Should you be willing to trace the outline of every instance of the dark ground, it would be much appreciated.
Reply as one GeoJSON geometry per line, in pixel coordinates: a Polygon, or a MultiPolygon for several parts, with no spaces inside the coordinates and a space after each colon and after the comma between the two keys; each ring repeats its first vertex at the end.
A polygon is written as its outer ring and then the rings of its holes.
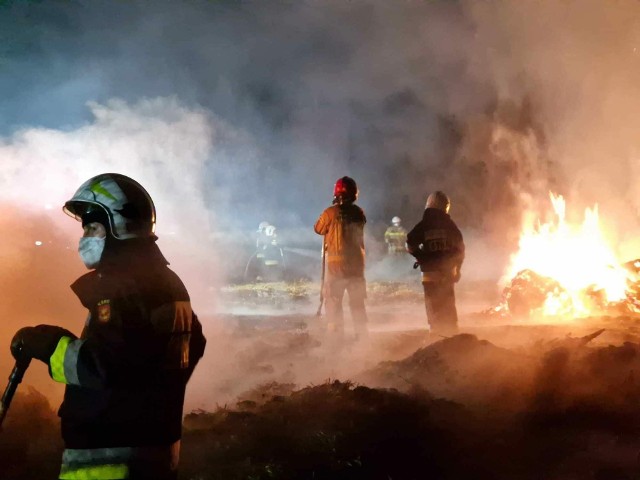
{"type": "MultiPolygon", "coordinates": [[[[349,343],[342,349],[331,349],[314,314],[315,298],[298,284],[293,290],[299,299],[273,307],[273,292],[262,297],[272,312],[218,315],[223,328],[218,339],[235,368],[207,384],[200,379],[193,396],[216,399],[204,410],[194,410],[185,417],[180,478],[195,479],[626,479],[640,479],[638,457],[640,450],[640,320],[629,318],[595,318],[554,325],[500,325],[462,319],[463,334],[449,338],[429,339],[423,327],[420,306],[410,287],[388,285],[372,289],[372,335],[368,345],[349,343]],[[602,328],[606,331],[589,341],[583,337],[602,328]],[[393,315],[384,313],[393,305],[393,315]],[[406,314],[406,322],[396,322],[406,314]]],[[[4,479],[55,479],[61,446],[55,413],[45,397],[22,385],[0,436],[0,477],[4,479]]],[[[243,298],[242,304],[252,306],[251,298],[243,298]]],[[[211,349],[209,356],[224,355],[211,349]]]]}

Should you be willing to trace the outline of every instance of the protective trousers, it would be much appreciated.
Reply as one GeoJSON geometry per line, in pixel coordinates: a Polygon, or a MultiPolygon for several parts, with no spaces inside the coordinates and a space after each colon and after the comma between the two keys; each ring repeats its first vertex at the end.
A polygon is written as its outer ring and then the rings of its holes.
{"type": "Polygon", "coordinates": [[[178,476],[177,469],[180,446],[180,440],[171,445],[163,447],[118,447],[75,449],[66,448],[63,454],[60,480],[177,480],[178,476]]]}
{"type": "Polygon", "coordinates": [[[457,334],[458,328],[457,324],[458,320],[455,302],[454,283],[446,281],[423,282],[426,311],[431,333],[449,336],[457,334]]]}
{"type": "Polygon", "coordinates": [[[324,286],[324,293],[326,304],[326,314],[328,330],[336,332],[340,336],[344,336],[344,323],[342,302],[346,290],[349,296],[349,305],[355,333],[358,338],[363,338],[368,335],[367,322],[368,321],[365,307],[366,291],[366,282],[364,277],[340,277],[331,275],[327,275],[324,286]]]}

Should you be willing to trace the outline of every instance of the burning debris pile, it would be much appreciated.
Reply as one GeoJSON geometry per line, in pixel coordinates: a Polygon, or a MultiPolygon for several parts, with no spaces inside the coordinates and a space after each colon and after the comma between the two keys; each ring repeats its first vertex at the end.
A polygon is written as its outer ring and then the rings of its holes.
{"type": "MultiPolygon", "coordinates": [[[[550,277],[544,277],[529,269],[525,269],[517,273],[507,286],[503,289],[501,301],[499,305],[486,311],[489,316],[496,316],[509,321],[520,320],[540,319],[545,318],[549,320],[562,315],[570,316],[575,310],[571,294],[560,282],[550,277]]],[[[639,278],[640,270],[633,269],[630,274],[628,283],[624,298],[616,301],[607,301],[606,295],[604,291],[593,286],[585,288],[581,293],[581,307],[586,308],[589,315],[632,316],[640,315],[640,281],[630,279],[639,278]]],[[[636,260],[627,264],[632,266],[636,264],[640,265],[640,261],[636,260]]]]}
{"type": "Polygon", "coordinates": [[[640,315],[640,302],[637,297],[640,290],[640,260],[624,263],[619,261],[599,225],[598,208],[586,209],[583,224],[575,226],[565,220],[565,202],[563,197],[550,194],[555,219],[547,223],[529,221],[521,234],[519,250],[512,258],[510,267],[503,280],[506,284],[499,305],[484,312],[490,316],[514,320],[525,320],[562,321],[582,317],[604,315],[640,315]]]}
{"type": "Polygon", "coordinates": [[[508,286],[503,291],[501,304],[493,309],[494,313],[509,315],[520,318],[528,319],[534,314],[543,308],[548,297],[553,296],[560,297],[566,294],[566,292],[559,282],[549,277],[544,277],[529,269],[525,269],[517,273],[508,286]]]}

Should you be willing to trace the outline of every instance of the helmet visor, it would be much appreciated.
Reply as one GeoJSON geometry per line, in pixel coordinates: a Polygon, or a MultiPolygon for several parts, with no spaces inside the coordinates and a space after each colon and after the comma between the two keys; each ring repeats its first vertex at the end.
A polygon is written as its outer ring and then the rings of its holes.
{"type": "Polygon", "coordinates": [[[78,221],[82,221],[82,217],[89,213],[98,211],[104,213],[106,212],[101,206],[87,202],[79,201],[67,201],[63,207],[63,211],[68,215],[74,218],[78,221]]]}

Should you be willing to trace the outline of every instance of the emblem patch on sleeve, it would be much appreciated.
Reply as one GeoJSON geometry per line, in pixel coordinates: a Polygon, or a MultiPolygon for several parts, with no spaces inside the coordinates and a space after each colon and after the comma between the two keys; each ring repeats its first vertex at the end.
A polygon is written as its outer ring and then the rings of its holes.
{"type": "Polygon", "coordinates": [[[98,317],[99,322],[104,323],[108,322],[110,320],[111,316],[110,300],[106,299],[107,300],[100,300],[97,305],[97,309],[98,317]]]}

